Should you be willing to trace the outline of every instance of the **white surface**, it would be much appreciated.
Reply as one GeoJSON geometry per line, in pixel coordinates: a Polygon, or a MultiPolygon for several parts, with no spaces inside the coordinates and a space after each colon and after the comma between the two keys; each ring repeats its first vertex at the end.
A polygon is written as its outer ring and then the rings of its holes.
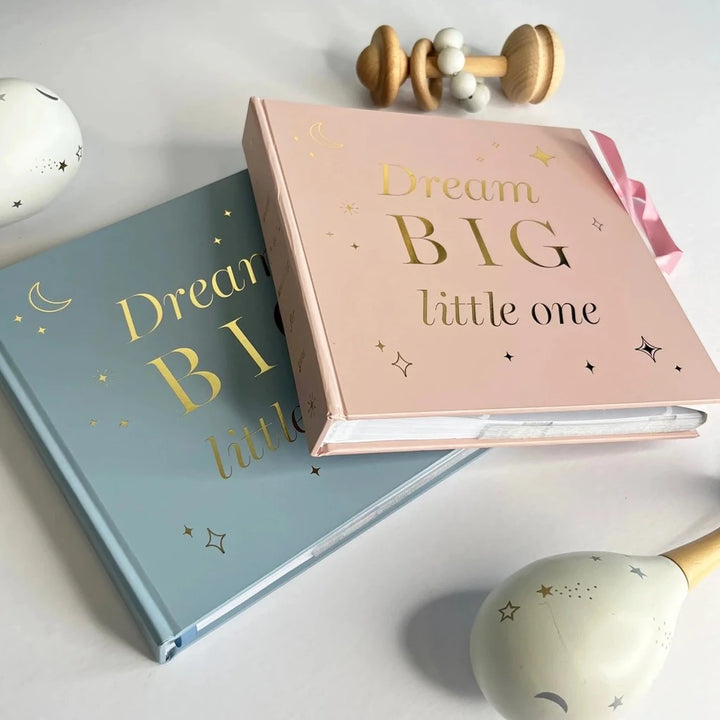
{"type": "MultiPolygon", "coordinates": [[[[4,625],[0,650],[0,717],[9,719],[224,718],[382,718],[488,720],[498,717],[476,690],[466,650],[473,615],[483,595],[505,576],[539,556],[584,548],[652,555],[720,524],[720,411],[711,418],[697,441],[495,450],[227,624],[165,667],[148,658],[138,630],[5,400],[0,401],[0,613],[4,625]]],[[[353,75],[355,58],[379,23],[398,28],[404,48],[448,25],[458,26],[473,47],[497,53],[511,30],[523,22],[550,24],[560,35],[567,51],[567,72],[558,92],[546,105],[513,108],[496,91],[484,118],[597,128],[616,139],[631,175],[645,180],[673,236],[686,253],[670,282],[716,363],[720,363],[717,287],[720,253],[718,152],[720,52],[718,4],[712,1],[484,2],[243,2],[236,0],[3,0],[0,21],[0,75],[29,78],[59,92],[77,115],[84,135],[84,164],[68,190],[37,216],[0,230],[1,266],[244,168],[240,144],[248,95],[364,107],[368,97],[353,75]]],[[[645,703],[622,716],[661,720],[720,717],[720,691],[716,677],[720,645],[720,573],[692,593],[682,613],[666,667],[645,703]]],[[[440,112],[456,115],[461,112],[449,101],[440,112]]]]}

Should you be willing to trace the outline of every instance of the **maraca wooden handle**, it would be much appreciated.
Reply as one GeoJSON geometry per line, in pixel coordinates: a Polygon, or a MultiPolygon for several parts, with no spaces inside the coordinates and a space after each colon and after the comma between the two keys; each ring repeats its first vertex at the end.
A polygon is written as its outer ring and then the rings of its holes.
{"type": "Polygon", "coordinates": [[[688,581],[689,588],[693,589],[699,582],[720,566],[720,527],[718,529],[694,541],[664,553],[664,556],[674,561],[682,570],[688,581]]]}
{"type": "MultiPolygon", "coordinates": [[[[478,77],[504,77],[507,73],[507,58],[503,56],[467,56],[463,70],[468,72],[478,77]]],[[[428,78],[439,78],[444,77],[437,66],[437,56],[428,56],[426,62],[426,73],[428,78]]]]}

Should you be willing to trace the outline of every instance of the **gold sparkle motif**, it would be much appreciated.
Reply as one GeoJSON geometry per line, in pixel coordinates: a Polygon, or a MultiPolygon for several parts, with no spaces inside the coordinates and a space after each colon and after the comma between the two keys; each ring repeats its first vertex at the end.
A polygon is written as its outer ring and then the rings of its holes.
{"type": "Polygon", "coordinates": [[[311,469],[310,474],[319,476],[320,472],[320,468],[315,466],[311,466],[311,469]]]}
{"type": "Polygon", "coordinates": [[[413,363],[406,360],[402,356],[399,351],[397,353],[397,357],[395,361],[390,365],[397,367],[402,372],[405,377],[407,377],[407,370],[413,363]]]}
{"type": "Polygon", "coordinates": [[[219,245],[222,243],[222,239],[218,237],[215,237],[213,241],[215,243],[213,244],[219,245]]]}
{"type": "Polygon", "coordinates": [[[663,347],[655,346],[649,342],[641,335],[641,342],[639,346],[634,349],[637,351],[639,351],[645,354],[653,360],[653,362],[657,362],[655,356],[663,347]]]}
{"type": "Polygon", "coordinates": [[[120,427],[124,428],[128,427],[129,423],[129,421],[125,419],[122,419],[119,424],[120,427]]]}
{"type": "Polygon", "coordinates": [[[500,622],[507,620],[514,621],[514,616],[516,612],[520,609],[520,606],[515,606],[509,600],[506,605],[502,608],[497,611],[501,613],[501,618],[500,622]]]}
{"type": "Polygon", "coordinates": [[[293,138],[293,140],[297,142],[298,140],[299,142],[299,136],[295,135],[293,138]]]}
{"type": "Polygon", "coordinates": [[[183,535],[186,535],[192,537],[193,528],[187,527],[189,526],[184,525],[184,530],[183,535]]]}
{"type": "Polygon", "coordinates": [[[97,380],[98,382],[107,383],[108,381],[108,375],[109,375],[107,371],[103,372],[98,372],[97,380]]]}
{"type": "Polygon", "coordinates": [[[89,421],[89,425],[92,427],[96,427],[97,425],[97,421],[96,419],[92,419],[89,421]]]}
{"type": "Polygon", "coordinates": [[[357,204],[353,202],[345,202],[340,206],[343,211],[347,214],[351,215],[359,213],[359,208],[357,204]]]}
{"type": "Polygon", "coordinates": [[[537,593],[541,594],[544,599],[547,595],[552,595],[552,587],[554,586],[545,586],[541,583],[541,588],[536,591],[537,593]]]}
{"type": "Polygon", "coordinates": [[[46,328],[41,326],[39,327],[38,328],[38,334],[44,335],[46,331],[46,328]]]}
{"type": "Polygon", "coordinates": [[[478,156],[474,159],[479,162],[483,162],[484,161],[484,157],[480,156],[478,156]]]}
{"type": "Polygon", "coordinates": [[[378,348],[381,352],[384,351],[385,344],[383,344],[379,339],[378,342],[374,347],[378,348]]]}
{"type": "Polygon", "coordinates": [[[537,159],[541,162],[547,167],[549,166],[549,161],[556,157],[544,152],[539,146],[536,146],[536,152],[529,156],[537,159]]]}
{"type": "Polygon", "coordinates": [[[225,211],[224,209],[224,216],[227,217],[231,217],[232,213],[232,211],[226,209],[225,211]]]}
{"type": "Polygon", "coordinates": [[[67,167],[67,164],[64,160],[58,163],[58,169],[64,172],[67,167]]]}
{"type": "Polygon", "coordinates": [[[331,231],[329,231],[324,234],[329,237],[333,237],[334,235],[335,234],[331,231]]]}
{"type": "Polygon", "coordinates": [[[21,323],[23,318],[20,315],[16,315],[14,318],[14,322],[17,323],[21,323]]]}
{"type": "Polygon", "coordinates": [[[225,554],[225,550],[223,544],[225,538],[227,533],[217,533],[213,532],[210,528],[206,528],[208,533],[208,541],[205,546],[207,548],[213,547],[219,550],[223,554],[225,554]]]}
{"type": "Polygon", "coordinates": [[[494,141],[492,144],[493,147],[497,149],[501,146],[500,145],[498,142],[494,141]]]}
{"type": "Polygon", "coordinates": [[[359,247],[360,246],[355,243],[354,243],[350,246],[355,250],[357,250],[359,247]]]}
{"type": "Polygon", "coordinates": [[[603,223],[599,222],[594,216],[592,225],[599,231],[602,231],[603,223]]]}

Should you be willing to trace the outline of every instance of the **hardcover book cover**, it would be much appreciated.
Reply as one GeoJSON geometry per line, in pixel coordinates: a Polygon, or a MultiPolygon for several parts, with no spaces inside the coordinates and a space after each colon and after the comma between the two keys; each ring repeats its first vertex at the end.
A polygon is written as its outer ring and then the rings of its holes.
{"type": "Polygon", "coordinates": [[[580,130],[295,104],[254,98],[250,105],[243,142],[282,309],[295,318],[287,336],[299,396],[318,408],[308,423],[308,438],[313,455],[496,444],[693,436],[705,414],[676,405],[714,402],[720,398],[720,376],[681,309],[653,257],[580,130]]]}
{"type": "Polygon", "coordinates": [[[423,489],[467,457],[468,453],[435,453],[311,459],[304,438],[304,419],[318,412],[313,402],[298,403],[247,172],[242,172],[114,225],[41,254],[0,271],[0,381],[143,630],[160,663],[423,489]]]}

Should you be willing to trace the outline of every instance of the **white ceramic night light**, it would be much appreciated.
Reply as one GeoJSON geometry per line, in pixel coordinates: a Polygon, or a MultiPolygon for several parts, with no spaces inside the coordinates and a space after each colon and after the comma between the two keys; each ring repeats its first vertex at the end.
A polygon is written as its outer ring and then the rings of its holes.
{"type": "Polygon", "coordinates": [[[618,716],[648,689],[663,666],[681,607],[689,590],[720,563],[720,529],[700,539],[659,556],[640,557],[603,552],[570,553],[539,560],[518,571],[490,593],[479,610],[471,634],[470,646],[471,660],[476,679],[487,700],[508,720],[596,720],[618,716]]]}
{"type": "Polygon", "coordinates": [[[41,85],[14,78],[0,79],[0,226],[22,219],[42,209],[64,189],[78,170],[82,157],[82,137],[78,123],[69,107],[51,90],[41,85]]]}

